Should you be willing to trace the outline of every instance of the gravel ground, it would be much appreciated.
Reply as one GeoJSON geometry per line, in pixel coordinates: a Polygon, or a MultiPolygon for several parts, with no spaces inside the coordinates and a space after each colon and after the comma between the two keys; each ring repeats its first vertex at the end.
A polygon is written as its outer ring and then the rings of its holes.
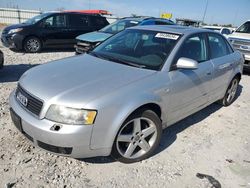
{"type": "Polygon", "coordinates": [[[225,187],[229,188],[242,187],[250,187],[250,99],[250,76],[244,75],[242,79],[238,99],[229,107],[225,108],[218,105],[214,104],[176,124],[164,130],[160,146],[155,155],[148,159],[138,163],[132,164],[124,164],[114,161],[109,157],[100,157],[80,160],[54,155],[47,152],[32,145],[25,137],[18,133],[11,121],[9,113],[8,97],[10,93],[16,86],[18,80],[22,73],[33,66],[38,64],[42,64],[52,60],[75,55],[73,52],[49,52],[37,54],[31,54],[15,53],[1,46],[0,47],[5,56],[5,66],[3,70],[0,70],[0,187],[95,187],[188,187],[192,188],[201,187],[225,187]],[[197,176],[197,172],[210,176],[197,176]]]}

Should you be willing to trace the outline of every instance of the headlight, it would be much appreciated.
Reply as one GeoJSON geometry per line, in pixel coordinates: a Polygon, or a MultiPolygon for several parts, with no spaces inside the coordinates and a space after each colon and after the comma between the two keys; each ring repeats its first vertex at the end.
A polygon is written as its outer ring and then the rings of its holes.
{"type": "Polygon", "coordinates": [[[97,113],[97,111],[93,110],[75,109],[73,108],[56,105],[51,105],[49,108],[49,109],[46,114],[46,119],[60,123],[69,124],[79,125],[86,124],[84,125],[89,125],[93,124],[97,113]]]}
{"type": "Polygon", "coordinates": [[[8,33],[9,34],[11,34],[19,32],[23,30],[23,28],[19,28],[15,29],[11,29],[8,33]]]}

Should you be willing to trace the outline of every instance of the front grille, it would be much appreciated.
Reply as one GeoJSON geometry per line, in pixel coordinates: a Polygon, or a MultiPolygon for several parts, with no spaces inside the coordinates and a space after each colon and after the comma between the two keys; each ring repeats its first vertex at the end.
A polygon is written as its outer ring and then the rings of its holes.
{"type": "Polygon", "coordinates": [[[245,45],[249,46],[250,44],[250,40],[236,39],[231,39],[233,42],[233,44],[238,45],[245,45]]]}
{"type": "Polygon", "coordinates": [[[50,145],[40,141],[37,141],[38,146],[48,151],[61,154],[66,154],[68,155],[72,153],[73,148],[71,147],[60,147],[52,145],[50,145]]]}
{"type": "Polygon", "coordinates": [[[16,91],[16,95],[19,92],[27,98],[27,102],[28,101],[26,106],[25,107],[22,103],[21,106],[25,108],[32,113],[38,116],[40,115],[41,110],[43,106],[43,102],[40,100],[36,98],[31,95],[26,91],[19,85],[18,86],[16,91]]]}

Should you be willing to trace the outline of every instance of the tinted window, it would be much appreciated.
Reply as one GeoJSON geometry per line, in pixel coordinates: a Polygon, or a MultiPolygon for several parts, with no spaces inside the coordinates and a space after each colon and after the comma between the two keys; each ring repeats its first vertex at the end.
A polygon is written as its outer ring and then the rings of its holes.
{"type": "Polygon", "coordinates": [[[155,21],[155,24],[158,25],[174,25],[172,24],[167,22],[161,21],[155,21]]]}
{"type": "Polygon", "coordinates": [[[62,27],[66,27],[66,15],[57,15],[49,17],[43,21],[43,25],[47,27],[51,27],[55,28],[56,27],[60,28],[62,27]]]}
{"type": "Polygon", "coordinates": [[[69,24],[71,27],[78,28],[85,27],[89,25],[89,23],[88,16],[85,15],[73,14],[69,16],[69,24]]]}
{"type": "Polygon", "coordinates": [[[137,65],[143,68],[146,68],[156,70],[160,69],[174,47],[180,36],[177,34],[171,34],[162,32],[141,30],[132,29],[130,30],[125,30],[114,36],[105,41],[95,48],[91,53],[96,56],[102,58],[107,59],[114,62],[126,64],[131,63],[129,64],[137,65]]]}
{"type": "Polygon", "coordinates": [[[91,24],[94,26],[103,27],[107,25],[108,24],[105,18],[101,17],[93,16],[90,17],[91,21],[91,24]]]}
{"type": "Polygon", "coordinates": [[[190,38],[187,39],[183,44],[178,54],[178,58],[184,57],[187,58],[195,60],[198,62],[202,62],[208,60],[208,55],[206,46],[206,42],[205,37],[202,36],[204,35],[200,35],[198,36],[194,36],[190,38]]]}
{"type": "Polygon", "coordinates": [[[222,36],[216,34],[212,34],[212,33],[208,35],[209,42],[211,54],[211,57],[212,59],[221,57],[229,54],[230,52],[230,51],[226,42],[225,39],[222,38],[222,36]]]}

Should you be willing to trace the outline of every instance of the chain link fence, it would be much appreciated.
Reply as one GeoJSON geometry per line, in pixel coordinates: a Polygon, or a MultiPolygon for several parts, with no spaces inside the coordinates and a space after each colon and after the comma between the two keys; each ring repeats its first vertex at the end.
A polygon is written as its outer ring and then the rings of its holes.
{"type": "Polygon", "coordinates": [[[32,10],[15,9],[9,8],[0,8],[0,23],[5,24],[13,24],[22,23],[28,19],[33,17],[42,13],[42,11],[32,10]]]}

